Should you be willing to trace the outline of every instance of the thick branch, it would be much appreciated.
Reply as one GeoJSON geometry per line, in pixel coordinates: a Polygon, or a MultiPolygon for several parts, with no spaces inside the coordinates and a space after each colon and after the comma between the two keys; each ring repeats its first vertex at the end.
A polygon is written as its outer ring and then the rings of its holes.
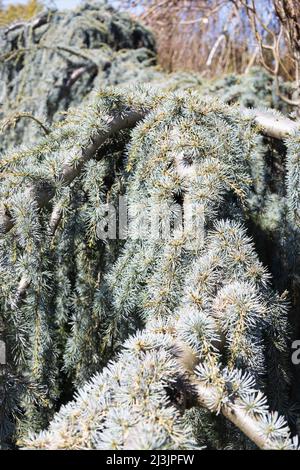
{"type": "Polygon", "coordinates": [[[106,131],[100,130],[93,139],[92,143],[85,149],[82,150],[82,155],[80,159],[76,164],[76,166],[68,164],[64,165],[60,174],[60,178],[64,185],[68,185],[78,176],[79,176],[85,163],[94,157],[99,147],[110,137],[122,130],[134,127],[136,123],[143,119],[147,113],[143,113],[139,111],[131,110],[119,115],[119,114],[113,117],[109,117],[107,121],[108,128],[106,131]]]}
{"type": "MultiPolygon", "coordinates": [[[[256,419],[247,413],[234,402],[229,404],[224,404],[219,411],[240,430],[245,435],[261,449],[266,449],[271,450],[273,446],[271,441],[266,438],[262,433],[258,423],[256,419]]],[[[212,386],[207,386],[198,381],[194,381],[194,386],[198,396],[198,405],[207,408],[213,412],[217,412],[217,409],[212,409],[211,404],[214,398],[218,399],[218,391],[212,386]]]]}
{"type": "Polygon", "coordinates": [[[243,109],[241,114],[245,117],[249,117],[254,119],[254,121],[258,126],[262,134],[266,135],[266,136],[282,140],[291,135],[295,132],[300,131],[300,122],[295,122],[288,118],[277,116],[270,112],[251,109],[243,109]]]}

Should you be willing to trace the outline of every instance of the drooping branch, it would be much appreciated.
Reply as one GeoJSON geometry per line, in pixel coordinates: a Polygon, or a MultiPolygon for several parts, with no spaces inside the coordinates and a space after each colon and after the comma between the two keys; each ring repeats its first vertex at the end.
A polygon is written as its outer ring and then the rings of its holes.
{"type": "MultiPolygon", "coordinates": [[[[66,163],[63,167],[59,178],[63,185],[70,185],[74,179],[80,175],[83,167],[86,162],[94,157],[99,147],[110,137],[122,130],[134,127],[140,121],[148,114],[147,110],[141,110],[137,111],[132,109],[112,117],[108,117],[107,122],[107,130],[102,130],[93,138],[93,142],[85,149],[82,149],[82,155],[75,166],[66,163]]],[[[255,123],[258,127],[261,133],[267,136],[281,140],[287,137],[300,129],[300,123],[273,113],[266,111],[247,109],[241,109],[241,115],[247,118],[252,118],[255,123]]],[[[10,231],[14,224],[7,210],[0,208],[0,233],[4,234],[10,231]]],[[[50,202],[51,198],[50,196],[47,202],[50,202]]]]}
{"type": "MultiPolygon", "coordinates": [[[[229,395],[215,384],[208,385],[197,377],[195,367],[197,356],[186,343],[177,339],[172,327],[173,348],[171,348],[170,336],[165,337],[169,353],[174,368],[172,372],[173,378],[177,377],[178,381],[173,381],[174,386],[179,388],[184,397],[181,412],[190,407],[202,407],[213,413],[220,413],[227,419],[259,448],[264,450],[289,449],[297,449],[297,439],[293,440],[284,419],[280,419],[278,428],[280,432],[275,436],[274,431],[276,425],[264,427],[264,418],[273,418],[265,404],[267,398],[259,392],[248,391],[249,402],[261,400],[264,404],[257,414],[242,407],[238,398],[229,395]]],[[[102,433],[98,430],[104,427],[108,409],[114,408],[118,410],[121,405],[118,401],[120,396],[107,393],[111,386],[117,387],[121,393],[122,385],[126,389],[127,381],[118,386],[115,379],[111,382],[112,373],[107,370],[93,377],[91,385],[78,391],[74,400],[66,407],[62,407],[47,430],[39,434],[30,436],[22,443],[26,449],[69,449],[97,447],[98,439],[101,447],[101,441],[102,433]],[[104,394],[106,392],[110,401],[103,406],[103,401],[99,398],[103,392],[103,378],[105,382],[104,394]],[[94,402],[94,407],[92,411],[85,406],[87,402],[94,402]]],[[[139,377],[142,362],[147,359],[144,348],[147,344],[147,354],[151,354],[152,345],[147,326],[138,336],[138,349],[131,351],[127,349],[120,354],[117,362],[111,366],[118,365],[117,374],[128,374],[128,366],[133,368],[136,373],[135,378],[139,377]]],[[[131,404],[124,400],[121,406],[126,410],[130,412],[135,406],[139,406],[139,414],[143,409],[143,402],[148,403],[153,399],[155,404],[155,387],[150,392],[145,392],[146,397],[140,403],[139,386],[144,380],[138,380],[135,390],[137,403],[131,404]]],[[[156,363],[153,362],[149,375],[149,383],[153,380],[160,381],[161,373],[155,374],[156,363]]],[[[126,439],[130,437],[131,426],[125,424],[127,437],[123,443],[125,449],[135,449],[131,442],[126,439]]],[[[160,349],[164,350],[164,342],[159,337],[160,349]]],[[[107,423],[108,432],[113,424],[107,423]]],[[[154,349],[158,348],[158,343],[153,343],[154,349]]],[[[172,425],[167,430],[172,435],[172,425]]],[[[222,377],[222,370],[217,373],[222,377]]],[[[231,379],[228,384],[234,385],[231,379]]],[[[164,368],[164,363],[158,366],[164,368]]],[[[247,379],[252,379],[248,374],[247,379]]],[[[169,403],[166,399],[165,406],[169,403]]]]}
{"type": "MultiPolygon", "coordinates": [[[[98,149],[104,142],[115,134],[124,129],[132,128],[139,121],[143,118],[145,114],[139,111],[131,110],[107,118],[107,123],[108,127],[106,131],[101,130],[93,138],[92,142],[86,149],[82,149],[82,153],[81,158],[77,161],[76,166],[66,163],[62,168],[59,178],[64,185],[70,185],[75,178],[79,176],[85,163],[89,160],[94,157],[98,149]]],[[[26,273],[24,274],[19,282],[12,305],[16,309],[22,301],[31,282],[31,280],[26,273]]],[[[62,209],[59,204],[53,208],[49,223],[49,232],[52,237],[55,233],[60,222],[62,214],[62,209]]],[[[1,229],[7,232],[12,229],[14,224],[8,213],[4,211],[0,216],[0,229],[1,229]]],[[[45,194],[43,194],[43,206],[50,202],[54,194],[50,190],[45,194]]]]}
{"type": "Polygon", "coordinates": [[[23,54],[40,50],[44,50],[53,51],[59,53],[64,52],[84,60],[91,64],[92,68],[98,70],[99,65],[93,59],[93,58],[86,54],[82,51],[78,49],[72,47],[60,46],[53,46],[44,44],[42,45],[37,45],[30,47],[25,47],[14,50],[4,54],[0,56],[0,62],[6,62],[10,61],[23,54]]]}
{"type": "Polygon", "coordinates": [[[111,116],[107,118],[107,131],[100,130],[93,138],[91,143],[87,148],[82,150],[82,157],[77,161],[76,166],[66,163],[63,167],[59,178],[64,185],[68,185],[78,176],[79,176],[85,163],[94,157],[98,149],[104,142],[115,134],[122,130],[133,128],[136,124],[146,116],[147,111],[142,112],[133,109],[119,113],[115,116],[111,116]]]}
{"type": "Polygon", "coordinates": [[[185,343],[176,341],[175,349],[178,362],[185,373],[187,386],[185,392],[187,396],[192,393],[193,397],[189,397],[189,401],[195,405],[205,408],[214,413],[221,414],[242,432],[246,436],[261,449],[266,450],[277,449],[276,445],[277,441],[269,439],[263,432],[258,419],[254,415],[247,412],[244,408],[240,406],[237,399],[232,399],[224,400],[224,390],[221,391],[217,386],[212,384],[208,385],[196,377],[195,370],[197,363],[197,357],[190,347],[185,343]]]}
{"type": "MultiPolygon", "coordinates": [[[[147,110],[140,110],[128,109],[123,112],[107,118],[107,126],[106,130],[101,129],[93,138],[87,148],[83,149],[81,156],[75,165],[69,163],[65,163],[62,168],[59,179],[63,185],[67,186],[71,184],[81,173],[85,163],[96,155],[98,149],[105,141],[122,130],[134,127],[140,121],[148,114],[147,110]]],[[[252,119],[262,133],[272,138],[283,139],[300,129],[300,124],[291,120],[267,111],[243,109],[241,111],[242,116],[252,119]]],[[[4,205],[0,210],[0,233],[7,233],[13,228],[14,224],[13,220],[7,208],[4,205]]],[[[53,237],[60,222],[62,214],[62,210],[59,205],[54,207],[49,222],[49,233],[53,237]]],[[[16,307],[24,297],[27,289],[30,284],[30,280],[25,274],[20,280],[14,304],[16,307]]],[[[54,195],[54,191],[49,191],[40,199],[37,194],[36,200],[40,207],[44,206],[51,201],[54,195]],[[42,204],[39,202],[42,198],[42,204]]],[[[36,187],[30,189],[36,192],[36,187]]],[[[182,168],[183,172],[189,171],[182,168]]]]}
{"type": "MultiPolygon", "coordinates": [[[[148,111],[125,110],[122,114],[118,114],[107,118],[107,130],[101,130],[94,136],[92,141],[88,147],[82,150],[81,156],[77,161],[75,166],[69,163],[64,164],[58,178],[63,185],[68,186],[74,181],[74,179],[80,175],[84,165],[86,162],[94,157],[98,149],[104,142],[115,134],[122,130],[134,127],[136,123],[145,117],[148,111]]],[[[0,209],[0,233],[4,234],[9,232],[15,224],[4,204],[0,209]]],[[[49,194],[48,199],[44,201],[44,205],[50,201],[54,194],[49,194]]]]}
{"type": "Polygon", "coordinates": [[[11,32],[12,32],[20,28],[28,27],[32,29],[33,30],[48,23],[49,19],[51,15],[51,12],[47,11],[40,15],[35,18],[31,22],[21,21],[15,22],[11,25],[5,29],[4,34],[6,36],[11,32]]]}
{"type": "Polygon", "coordinates": [[[50,129],[39,119],[35,116],[28,112],[17,112],[5,119],[1,127],[1,131],[3,131],[7,128],[11,126],[14,127],[20,119],[25,118],[30,119],[37,123],[41,128],[46,136],[50,133],[50,129]]]}

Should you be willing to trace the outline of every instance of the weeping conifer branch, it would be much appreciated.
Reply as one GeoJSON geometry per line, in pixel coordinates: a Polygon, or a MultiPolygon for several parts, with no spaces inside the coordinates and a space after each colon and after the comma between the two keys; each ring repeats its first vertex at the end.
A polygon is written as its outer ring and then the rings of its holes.
{"type": "MultiPolygon", "coordinates": [[[[76,165],[71,165],[67,163],[63,165],[59,178],[62,184],[67,185],[71,184],[74,179],[79,176],[85,163],[90,159],[94,158],[100,146],[108,139],[122,130],[132,128],[140,121],[147,116],[149,111],[145,110],[119,110],[117,116],[113,116],[107,117],[106,123],[107,127],[106,131],[102,129],[97,132],[95,136],[91,137],[92,142],[84,149],[82,149],[82,156],[76,160],[76,165]]],[[[266,136],[282,140],[300,130],[300,124],[288,118],[283,117],[270,111],[247,110],[242,110],[242,116],[253,119],[259,130],[266,136]]],[[[5,234],[11,230],[14,224],[12,219],[9,214],[5,209],[5,203],[3,203],[0,214],[0,223],[1,233],[5,234]]],[[[52,198],[51,196],[44,200],[44,204],[48,203],[52,198]]]]}
{"type": "MultiPolygon", "coordinates": [[[[71,330],[65,343],[64,368],[74,374],[77,386],[87,379],[86,362],[98,369],[110,359],[119,345],[125,342],[125,348],[116,361],[78,392],[78,397],[54,418],[49,430],[23,441],[25,446],[36,448],[190,448],[196,445],[184,420],[185,407],[178,398],[182,393],[189,402],[196,398],[197,404],[224,415],[261,448],[296,448],[285,423],[267,410],[266,400],[256,388],[271,360],[265,352],[271,345],[283,359],[287,350],[286,312],[270,285],[268,276],[242,226],[234,222],[220,220],[220,209],[225,197],[231,198],[229,213],[245,218],[243,206],[252,177],[249,161],[263,122],[260,114],[257,122],[247,113],[241,120],[239,110],[191,92],[159,93],[140,88],[124,94],[112,89],[102,92],[91,106],[71,115],[60,127],[47,137],[43,149],[51,149],[45,160],[41,160],[41,146],[28,151],[30,161],[7,159],[16,175],[6,182],[5,216],[11,219],[12,225],[3,237],[3,249],[9,254],[2,270],[7,282],[9,295],[21,276],[15,299],[7,310],[7,329],[15,331],[10,308],[17,309],[20,320],[28,317],[28,310],[36,312],[32,324],[34,333],[30,337],[36,355],[45,363],[49,353],[43,347],[43,340],[50,345],[58,327],[66,331],[66,320],[72,311],[71,330]],[[143,234],[143,206],[149,201],[164,203],[160,219],[161,229],[176,197],[203,207],[205,228],[215,226],[202,247],[195,243],[193,232],[163,243],[148,236],[126,241],[123,250],[113,242],[103,243],[95,236],[96,224],[104,218],[103,202],[116,199],[125,190],[131,207],[138,203],[134,229],[143,234]],[[127,174],[120,179],[120,168],[124,173],[124,143],[120,152],[112,146],[119,136],[129,146],[126,161],[127,174]],[[88,398],[93,405],[88,414],[91,426],[86,427],[80,410],[88,398]],[[44,311],[55,305],[55,327],[44,311]],[[70,266],[66,266],[65,254],[73,253],[75,246],[75,257],[70,266]],[[57,299],[53,299],[45,286],[55,285],[57,299]],[[183,362],[178,346],[179,341],[188,352],[183,362]],[[49,235],[57,235],[49,257],[49,235]],[[143,332],[129,336],[142,323],[145,327],[143,332]],[[74,436],[74,424],[82,430],[74,436]],[[20,178],[20,188],[16,187],[14,178],[20,178]],[[29,176],[23,177],[17,165],[29,176]],[[187,367],[188,356],[192,356],[192,362],[187,367]],[[56,230],[63,220],[61,231],[56,230]],[[28,187],[28,178],[34,183],[28,187]],[[37,185],[42,179],[41,191],[37,185]]],[[[275,115],[273,121],[269,116],[263,132],[282,137],[287,131],[287,121],[275,115]]],[[[44,370],[38,361],[28,365],[38,383],[43,383],[44,370]]],[[[34,406],[29,409],[27,430],[39,414],[34,406]]],[[[57,369],[51,364],[51,380],[55,385],[57,369]]],[[[283,372],[279,379],[285,388],[286,378],[283,372]]]]}

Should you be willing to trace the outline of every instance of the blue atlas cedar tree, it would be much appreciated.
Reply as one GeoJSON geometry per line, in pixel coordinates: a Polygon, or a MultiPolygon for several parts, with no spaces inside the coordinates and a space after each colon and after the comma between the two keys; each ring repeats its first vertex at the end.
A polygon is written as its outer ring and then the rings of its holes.
{"type": "MultiPolygon", "coordinates": [[[[16,149],[7,144],[1,159],[0,211],[0,316],[1,337],[6,343],[7,361],[1,372],[1,439],[3,448],[17,444],[26,448],[166,449],[223,448],[253,448],[298,449],[298,441],[291,417],[290,384],[292,376],[289,361],[290,328],[286,296],[278,294],[249,234],[258,229],[273,233],[276,241],[283,244],[283,253],[287,253],[286,227],[279,226],[287,219],[296,245],[298,234],[298,198],[297,193],[299,133],[285,130],[294,124],[274,112],[246,112],[215,97],[232,86],[220,82],[215,93],[197,77],[175,74],[166,76],[151,65],[136,63],[137,44],[125,43],[128,50],[121,61],[111,54],[109,72],[97,62],[97,78],[106,72],[107,86],[86,97],[84,104],[68,112],[64,118],[51,125],[52,115],[48,114],[47,133],[34,145],[22,145],[16,149]],[[163,231],[166,216],[174,211],[174,202],[182,208],[187,201],[203,212],[204,239],[199,244],[198,233],[188,229],[168,239],[152,237],[144,230],[143,210],[151,202],[163,231]],[[98,228],[106,214],[106,203],[117,205],[120,196],[125,196],[135,216],[134,229],[141,236],[120,240],[99,238],[98,228]],[[285,140],[286,146],[273,149],[275,157],[286,152],[286,175],[283,179],[284,194],[271,188],[268,161],[272,139],[276,133],[285,140]],[[123,60],[132,67],[133,77],[117,87],[108,86],[123,60]]],[[[103,15],[102,30],[107,46],[102,50],[111,53],[110,32],[122,31],[122,25],[139,31],[147,46],[152,47],[149,33],[120,16],[118,30],[115,25],[116,13],[102,4],[101,8],[81,6],[79,18],[85,21],[93,8],[103,15]]],[[[9,135],[14,132],[21,143],[36,139],[31,127],[10,128],[11,117],[4,122],[9,135]]],[[[68,46],[64,52],[89,63],[91,57],[68,46]]],[[[246,99],[240,84],[239,93],[244,107],[249,103],[248,88],[246,99]]],[[[55,103],[55,112],[68,107],[60,98],[55,103]]],[[[264,107],[271,96],[267,86],[261,103],[264,107]]],[[[78,106],[81,94],[78,89],[74,101],[78,106]]],[[[257,70],[263,83],[266,73],[257,70]]],[[[56,21],[47,19],[53,29],[56,21]]],[[[40,54],[29,47],[29,54],[40,54]]],[[[245,82],[254,80],[250,73],[245,82]]]]}

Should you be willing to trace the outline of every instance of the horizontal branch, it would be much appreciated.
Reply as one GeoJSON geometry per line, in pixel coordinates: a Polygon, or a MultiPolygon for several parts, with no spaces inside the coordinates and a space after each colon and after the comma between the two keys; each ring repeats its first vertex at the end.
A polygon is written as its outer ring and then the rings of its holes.
{"type": "MultiPolygon", "coordinates": [[[[122,115],[111,116],[107,119],[108,129],[99,131],[93,138],[92,142],[86,149],[82,149],[82,154],[80,159],[76,162],[76,166],[68,163],[64,165],[59,176],[60,181],[65,185],[70,185],[74,179],[81,174],[83,167],[86,162],[94,157],[98,149],[104,142],[115,134],[122,130],[131,128],[144,117],[143,113],[133,110],[122,112],[122,115]]],[[[24,298],[27,290],[31,283],[31,279],[25,273],[19,282],[14,299],[12,303],[12,307],[17,308],[24,298]]],[[[49,223],[49,232],[50,236],[54,236],[61,219],[62,213],[62,209],[59,204],[53,208],[49,223]]],[[[8,212],[0,209],[0,230],[8,232],[14,225],[13,221],[8,212]]],[[[55,193],[48,191],[43,193],[42,204],[38,204],[45,206],[53,197],[55,193]]],[[[38,203],[41,198],[36,198],[38,203]]]]}
{"type": "Polygon", "coordinates": [[[258,126],[261,133],[269,137],[274,138],[281,140],[286,138],[296,132],[300,130],[300,122],[292,121],[291,119],[278,115],[278,116],[273,113],[269,111],[264,111],[252,109],[242,109],[242,116],[252,118],[257,126],[258,126]]]}

